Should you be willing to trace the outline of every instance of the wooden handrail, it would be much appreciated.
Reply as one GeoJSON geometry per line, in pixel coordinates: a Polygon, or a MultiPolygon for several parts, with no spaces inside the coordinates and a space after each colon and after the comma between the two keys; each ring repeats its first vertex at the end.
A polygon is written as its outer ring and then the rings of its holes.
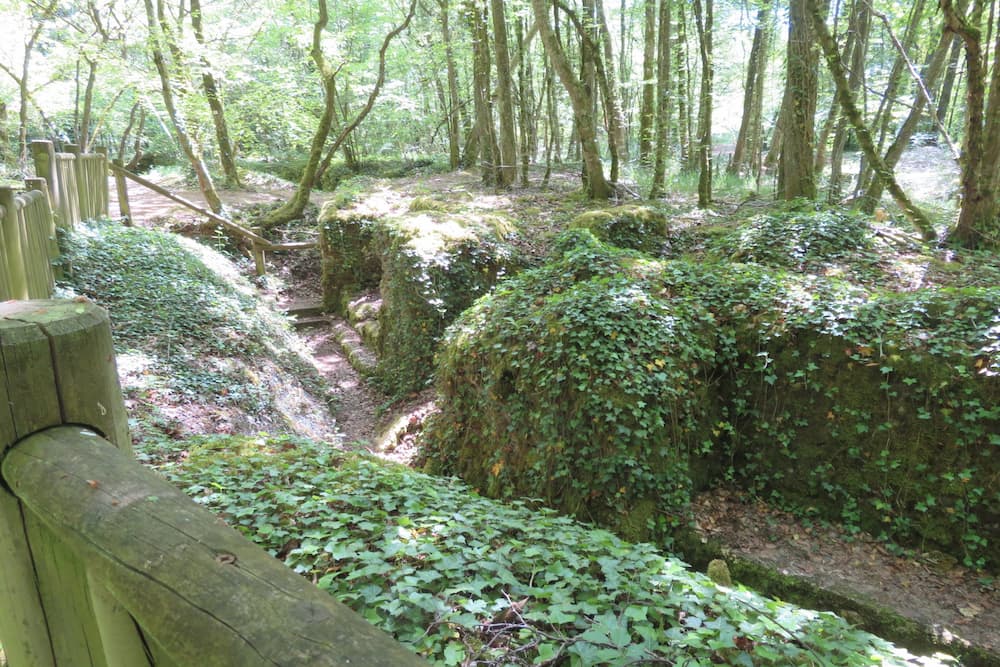
{"type": "Polygon", "coordinates": [[[275,244],[249,229],[211,211],[187,199],[175,194],[151,181],[131,172],[116,164],[109,162],[109,167],[114,173],[118,173],[135,182],[149,189],[206,217],[251,242],[260,249],[268,251],[308,249],[316,246],[316,242],[303,242],[275,244]]]}

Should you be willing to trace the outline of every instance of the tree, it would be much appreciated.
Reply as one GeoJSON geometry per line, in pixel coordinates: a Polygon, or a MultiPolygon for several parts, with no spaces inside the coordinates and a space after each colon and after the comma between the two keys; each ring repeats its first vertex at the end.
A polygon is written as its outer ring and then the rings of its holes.
{"type": "Polygon", "coordinates": [[[210,110],[215,131],[220,164],[223,170],[226,184],[230,186],[240,186],[240,178],[235,158],[235,151],[230,136],[224,107],[218,84],[211,65],[205,53],[205,45],[201,0],[190,0],[190,18],[196,41],[202,50],[200,56],[202,86],[210,110]]]}
{"type": "Polygon", "coordinates": [[[496,91],[499,108],[500,123],[498,140],[500,163],[496,172],[498,186],[507,187],[514,183],[517,173],[517,155],[513,103],[513,89],[507,33],[507,26],[503,0],[491,0],[491,8],[494,32],[497,79],[496,91]]]}
{"type": "MultiPolygon", "coordinates": [[[[292,198],[283,205],[266,216],[260,224],[263,229],[270,229],[301,217],[309,200],[317,172],[336,112],[336,81],[339,68],[334,68],[326,58],[322,45],[323,34],[329,22],[329,14],[326,0],[318,0],[318,15],[313,27],[311,56],[322,81],[324,92],[324,105],[322,115],[313,136],[307,162],[292,198]]],[[[393,39],[407,29],[415,13],[417,0],[411,0],[408,12],[403,22],[385,36],[378,54],[379,62],[377,79],[365,105],[350,123],[341,130],[329,150],[336,151],[371,111],[385,81],[386,55],[389,46],[393,39]]]]}
{"type": "Polygon", "coordinates": [[[666,157],[669,141],[669,134],[671,99],[671,64],[673,55],[671,37],[671,10],[672,0],[661,0],[659,11],[657,75],[657,103],[655,123],[655,136],[656,144],[650,198],[656,198],[662,195],[666,171],[666,157]]]}
{"type": "Polygon", "coordinates": [[[732,174],[742,173],[748,170],[759,175],[761,159],[764,85],[771,30],[771,4],[764,4],[758,10],[751,49],[748,60],[744,95],[743,114],[728,172],[732,174]]]}
{"type": "Polygon", "coordinates": [[[475,118],[474,132],[479,153],[483,182],[491,185],[497,183],[500,177],[497,172],[500,159],[500,149],[497,143],[496,133],[493,118],[493,110],[491,94],[491,61],[489,43],[487,8],[484,0],[466,0],[465,6],[472,39],[473,61],[473,82],[475,118]]]}
{"type": "Polygon", "coordinates": [[[957,223],[951,233],[952,240],[965,247],[1000,246],[1000,202],[997,197],[1000,180],[1000,72],[1000,39],[996,43],[991,59],[987,42],[985,49],[981,24],[985,11],[983,0],[974,0],[968,17],[951,0],[940,0],[947,31],[959,37],[963,41],[966,70],[966,113],[961,180],[962,204],[957,223]],[[987,66],[988,58],[992,64],[991,70],[987,66]]]}
{"type": "Polygon", "coordinates": [[[920,209],[910,201],[896,181],[892,169],[887,166],[876,150],[870,133],[857,106],[834,39],[827,29],[824,16],[816,0],[807,0],[805,7],[835,83],[837,99],[845,115],[853,126],[860,145],[866,156],[889,190],[898,205],[917,227],[925,240],[931,240],[936,236],[930,221],[920,209]]]}
{"type": "Polygon", "coordinates": [[[642,74],[643,78],[641,87],[642,93],[639,117],[640,121],[639,134],[639,158],[641,162],[648,164],[651,160],[654,137],[656,81],[654,77],[656,64],[656,32],[657,4],[656,0],[646,0],[644,4],[644,18],[642,74]]]}
{"type": "Polygon", "coordinates": [[[573,71],[568,58],[552,27],[547,14],[552,5],[546,0],[531,0],[532,7],[545,51],[552,66],[569,96],[578,130],[584,166],[584,186],[591,199],[608,199],[612,193],[611,186],[605,177],[596,138],[597,128],[592,95],[585,87],[584,83],[573,71]]]}
{"type": "Polygon", "coordinates": [[[176,54],[180,51],[172,40],[171,27],[166,23],[162,0],[156,0],[157,5],[154,10],[153,0],[144,0],[149,36],[148,48],[159,77],[163,101],[180,147],[194,170],[206,202],[214,213],[220,213],[223,207],[207,167],[202,157],[200,148],[188,130],[188,122],[176,103],[169,63],[164,52],[164,47],[176,54]]]}
{"type": "Polygon", "coordinates": [[[784,119],[781,155],[779,161],[779,195],[788,201],[800,197],[815,199],[817,192],[813,151],[815,129],[814,120],[818,87],[816,41],[810,23],[808,0],[790,0],[789,29],[787,52],[786,83],[781,110],[784,119]]]}
{"type": "Polygon", "coordinates": [[[693,7],[697,27],[701,65],[698,124],[698,150],[699,164],[698,205],[703,209],[712,202],[712,173],[713,169],[712,148],[713,64],[713,0],[700,0],[694,0],[693,7]]]}

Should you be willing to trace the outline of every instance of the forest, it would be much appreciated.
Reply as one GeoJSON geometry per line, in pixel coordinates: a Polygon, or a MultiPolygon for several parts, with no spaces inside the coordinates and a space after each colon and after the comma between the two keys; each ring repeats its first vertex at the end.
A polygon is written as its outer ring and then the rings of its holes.
{"type": "MultiPolygon", "coordinates": [[[[132,448],[139,461],[412,652],[440,665],[1000,665],[1000,12],[986,0],[390,0],[0,0],[0,186],[36,188],[43,155],[107,155],[108,212],[70,226],[55,207],[52,298],[95,303],[108,312],[132,448]]],[[[0,612],[0,665],[19,667],[10,635],[0,612]]],[[[0,259],[13,237],[0,223],[0,259]]],[[[0,265],[0,298],[14,276],[0,265]]]]}

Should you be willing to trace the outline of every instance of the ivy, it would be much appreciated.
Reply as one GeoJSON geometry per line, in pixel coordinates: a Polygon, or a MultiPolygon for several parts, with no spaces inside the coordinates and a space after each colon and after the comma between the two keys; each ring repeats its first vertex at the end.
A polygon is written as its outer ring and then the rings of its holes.
{"type": "MultiPolygon", "coordinates": [[[[250,439],[204,438],[187,443],[191,456],[162,470],[193,497],[368,619],[439,665],[521,665],[738,664],[759,665],[903,665],[914,656],[852,626],[832,614],[805,610],[738,588],[721,588],[649,544],[630,544],[603,530],[588,527],[523,500],[502,504],[479,497],[463,484],[329,449],[323,445],[291,438],[250,439]]],[[[943,659],[922,658],[922,665],[944,664],[943,659]]]]}

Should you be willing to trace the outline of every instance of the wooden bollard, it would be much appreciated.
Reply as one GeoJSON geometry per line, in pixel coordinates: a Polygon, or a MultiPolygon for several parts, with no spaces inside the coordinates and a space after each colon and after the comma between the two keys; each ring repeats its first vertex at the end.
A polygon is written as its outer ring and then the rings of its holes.
{"type": "MultiPolygon", "coordinates": [[[[131,451],[126,412],[118,379],[107,313],[92,303],[72,301],[19,301],[0,304],[0,408],[0,457],[18,440],[49,427],[65,424],[82,424],[100,433],[124,451],[131,451]]],[[[0,600],[0,634],[9,664],[47,667],[56,664],[52,637],[41,599],[26,528],[18,500],[5,488],[0,485],[0,600]]]]}
{"type": "Polygon", "coordinates": [[[120,214],[123,219],[124,226],[132,226],[131,210],[128,195],[127,183],[123,174],[124,166],[121,160],[116,159],[111,162],[120,169],[112,169],[115,181],[120,214]]]}

